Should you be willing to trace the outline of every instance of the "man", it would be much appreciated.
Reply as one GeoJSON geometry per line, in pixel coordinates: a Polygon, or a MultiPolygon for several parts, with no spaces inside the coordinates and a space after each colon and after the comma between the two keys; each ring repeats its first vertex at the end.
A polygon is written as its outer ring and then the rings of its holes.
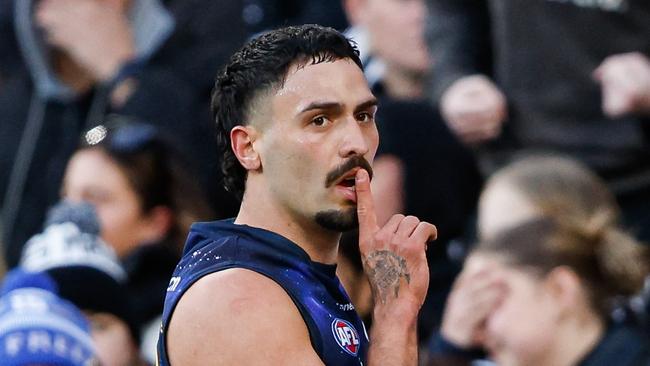
{"type": "Polygon", "coordinates": [[[378,227],[370,190],[371,166],[379,140],[374,120],[376,100],[367,86],[356,49],[338,31],[313,25],[283,28],[260,36],[236,53],[217,79],[213,96],[213,110],[217,124],[227,188],[243,196],[239,215],[233,220],[194,225],[184,253],[168,289],[159,344],[159,365],[269,364],[278,365],[392,365],[417,364],[416,318],[429,284],[424,244],[437,234],[434,226],[411,216],[394,215],[382,229],[378,227]],[[374,323],[371,333],[373,343],[369,346],[365,329],[334,273],[340,233],[358,225],[361,256],[375,296],[374,323]]]}

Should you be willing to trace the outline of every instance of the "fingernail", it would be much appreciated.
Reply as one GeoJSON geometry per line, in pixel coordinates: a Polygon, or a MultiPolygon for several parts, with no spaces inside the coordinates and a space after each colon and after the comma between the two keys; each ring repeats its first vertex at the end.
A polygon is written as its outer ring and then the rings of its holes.
{"type": "Polygon", "coordinates": [[[364,170],[366,169],[360,169],[357,173],[355,177],[357,182],[365,182],[368,178],[368,173],[364,170]]]}

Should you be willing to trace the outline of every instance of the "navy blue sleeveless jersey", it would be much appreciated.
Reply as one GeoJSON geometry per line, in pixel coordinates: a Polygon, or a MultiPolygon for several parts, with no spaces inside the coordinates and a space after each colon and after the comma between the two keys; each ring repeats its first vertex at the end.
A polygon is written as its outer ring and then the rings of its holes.
{"type": "Polygon", "coordinates": [[[280,285],[292,299],[307,325],[311,341],[312,347],[326,365],[365,365],[368,348],[368,338],[363,324],[335,274],[335,266],[311,261],[307,253],[294,243],[279,235],[269,231],[244,225],[236,225],[232,219],[207,223],[193,224],[181,261],[176,268],[168,288],[164,306],[160,337],[158,343],[158,366],[169,366],[166,350],[166,333],[173,310],[184,293],[194,282],[211,273],[231,268],[242,268],[254,271],[270,278],[280,285]]]}

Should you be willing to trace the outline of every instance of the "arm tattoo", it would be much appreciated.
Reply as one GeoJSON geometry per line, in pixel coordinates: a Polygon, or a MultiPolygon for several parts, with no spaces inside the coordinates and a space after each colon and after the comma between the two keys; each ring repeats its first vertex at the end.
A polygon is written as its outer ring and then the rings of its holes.
{"type": "Polygon", "coordinates": [[[396,299],[398,297],[401,277],[404,277],[408,284],[410,281],[410,276],[405,259],[388,250],[372,251],[364,260],[365,265],[367,269],[367,273],[374,293],[380,297],[382,304],[385,304],[388,293],[392,290],[396,299]]]}

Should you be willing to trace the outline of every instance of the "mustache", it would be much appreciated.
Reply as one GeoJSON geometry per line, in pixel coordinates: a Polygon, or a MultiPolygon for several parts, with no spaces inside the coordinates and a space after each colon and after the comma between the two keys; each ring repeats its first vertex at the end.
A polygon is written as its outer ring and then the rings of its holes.
{"type": "Polygon", "coordinates": [[[334,184],[338,180],[352,169],[358,167],[365,169],[368,173],[371,180],[373,176],[373,172],[372,168],[370,164],[363,156],[358,155],[352,157],[343,163],[327,174],[326,178],[326,182],[325,186],[328,188],[334,184]]]}

